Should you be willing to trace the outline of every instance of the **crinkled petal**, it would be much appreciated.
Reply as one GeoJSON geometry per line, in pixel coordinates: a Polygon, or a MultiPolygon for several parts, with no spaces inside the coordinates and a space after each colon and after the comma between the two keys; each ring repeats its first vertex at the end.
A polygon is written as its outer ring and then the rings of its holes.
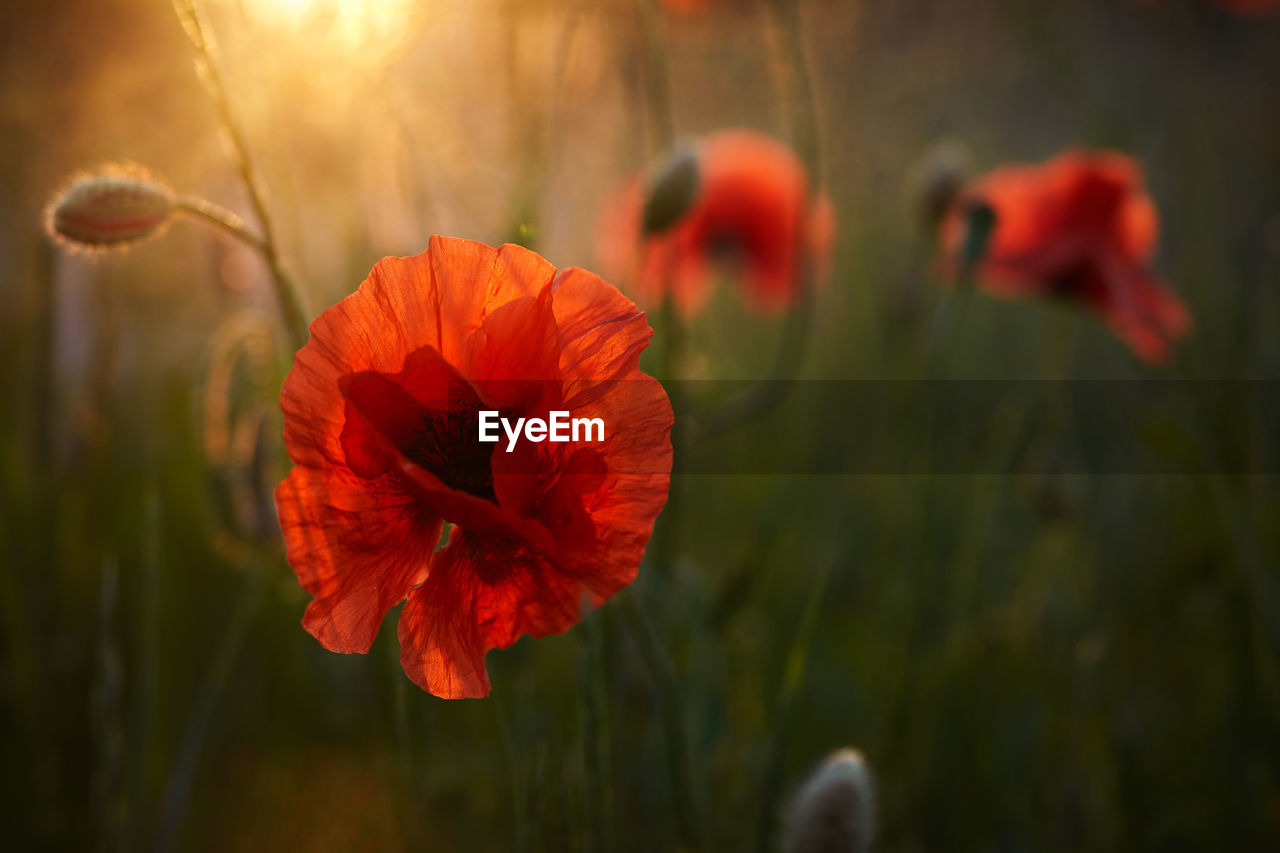
{"type": "Polygon", "coordinates": [[[338,381],[347,374],[368,370],[395,374],[402,370],[407,355],[429,345],[451,364],[463,364],[466,339],[483,324],[485,316],[513,299],[540,293],[551,280],[555,268],[535,253],[512,244],[494,248],[473,241],[432,236],[428,251],[414,257],[382,259],[355,293],[324,312],[310,325],[310,341],[298,352],[282,391],[286,442],[291,458],[299,464],[345,463],[341,440],[345,406],[338,381]]]}
{"type": "Polygon", "coordinates": [[[1184,304],[1166,287],[1113,251],[1102,255],[1097,261],[1105,289],[1097,307],[1102,317],[1117,337],[1124,341],[1139,358],[1153,364],[1165,364],[1170,358],[1171,344],[1188,334],[1191,326],[1191,317],[1184,304]]]}
{"type": "Polygon", "coordinates": [[[398,631],[401,644],[401,661],[407,675],[424,690],[443,698],[478,698],[489,694],[490,684],[484,663],[485,653],[492,648],[505,648],[526,632],[536,637],[563,631],[578,621],[579,611],[575,596],[580,584],[558,572],[548,560],[522,544],[508,540],[489,540],[455,529],[447,546],[435,554],[427,580],[411,593],[401,615],[398,631]],[[502,572],[499,580],[486,579],[489,570],[502,572]]]}
{"type": "Polygon", "coordinates": [[[559,370],[567,384],[562,397],[571,402],[583,390],[596,384],[626,375],[637,369],[640,353],[648,345],[653,333],[643,312],[632,302],[594,273],[578,268],[570,268],[559,273],[555,278],[553,307],[559,336],[559,370]]]}
{"type": "Polygon", "coordinates": [[[473,241],[433,237],[429,251],[431,276],[428,304],[437,318],[435,348],[450,364],[466,364],[468,338],[481,327],[487,315],[513,300],[538,295],[551,281],[555,271],[553,266],[534,252],[513,244],[508,244],[495,248],[473,241]]]}
{"type": "Polygon", "coordinates": [[[532,511],[555,535],[555,549],[543,549],[517,539],[487,536],[456,527],[447,546],[434,556],[428,580],[410,594],[399,625],[403,667],[414,682],[435,695],[451,698],[485,696],[490,689],[483,658],[488,649],[507,647],[524,633],[539,637],[567,630],[580,620],[583,605],[597,606],[634,580],[655,520],[667,498],[672,451],[669,438],[672,421],[670,405],[659,382],[637,373],[611,385],[610,391],[573,413],[578,416],[605,417],[607,423],[624,425],[603,443],[579,447],[559,472],[556,483],[532,511]]]}
{"type": "Polygon", "coordinates": [[[442,520],[390,476],[368,481],[339,466],[322,470],[298,465],[278,487],[275,495],[289,563],[294,567],[301,584],[314,598],[307,608],[302,625],[328,649],[341,652],[367,652],[387,611],[406,597],[410,589],[424,579],[431,553],[440,540],[442,520]]]}

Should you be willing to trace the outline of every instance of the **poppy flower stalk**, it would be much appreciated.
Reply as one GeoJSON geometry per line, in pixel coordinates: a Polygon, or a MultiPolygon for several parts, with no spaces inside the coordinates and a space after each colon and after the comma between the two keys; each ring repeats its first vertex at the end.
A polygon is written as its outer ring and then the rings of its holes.
{"type": "Polygon", "coordinates": [[[193,204],[188,211],[200,215],[250,243],[261,253],[267,265],[291,344],[297,350],[307,341],[306,311],[299,289],[284,267],[274,232],[273,222],[266,204],[266,192],[260,181],[242,131],[232,112],[228,95],[217,65],[217,44],[200,0],[172,0],[172,5],[184,31],[196,52],[195,63],[197,73],[214,107],[261,231],[261,236],[255,242],[250,231],[234,228],[239,219],[233,216],[219,223],[215,208],[193,204]]]}

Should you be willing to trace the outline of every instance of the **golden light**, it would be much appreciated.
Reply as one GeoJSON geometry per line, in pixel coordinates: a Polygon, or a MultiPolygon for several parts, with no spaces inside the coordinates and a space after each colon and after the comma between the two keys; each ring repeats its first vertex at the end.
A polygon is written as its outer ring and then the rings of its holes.
{"type": "Polygon", "coordinates": [[[394,52],[404,39],[415,5],[414,0],[229,0],[241,8],[252,26],[277,39],[296,40],[318,53],[358,55],[365,59],[379,60],[394,52]]]}

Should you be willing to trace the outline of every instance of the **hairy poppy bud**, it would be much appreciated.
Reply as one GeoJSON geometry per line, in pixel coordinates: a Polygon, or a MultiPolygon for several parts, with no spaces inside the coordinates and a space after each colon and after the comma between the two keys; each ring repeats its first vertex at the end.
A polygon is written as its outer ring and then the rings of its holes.
{"type": "Polygon", "coordinates": [[[642,211],[642,234],[646,236],[663,232],[681,220],[691,208],[698,191],[700,182],[698,157],[693,151],[681,150],[674,153],[656,169],[642,211]]]}
{"type": "Polygon", "coordinates": [[[861,754],[853,749],[845,748],[832,753],[803,785],[792,802],[787,819],[783,847],[785,853],[863,853],[869,849],[873,834],[873,787],[869,770],[861,754]]]}
{"type": "Polygon", "coordinates": [[[170,220],[174,206],[174,194],[170,188],[150,176],[139,167],[112,165],[91,174],[78,176],[54,196],[46,211],[46,226],[51,236],[77,248],[92,250],[125,245],[154,234],[170,220]]]}
{"type": "Polygon", "coordinates": [[[930,229],[935,228],[945,215],[972,172],[972,156],[964,144],[954,139],[945,139],[930,146],[918,159],[908,174],[906,185],[907,195],[914,214],[930,229]]]}

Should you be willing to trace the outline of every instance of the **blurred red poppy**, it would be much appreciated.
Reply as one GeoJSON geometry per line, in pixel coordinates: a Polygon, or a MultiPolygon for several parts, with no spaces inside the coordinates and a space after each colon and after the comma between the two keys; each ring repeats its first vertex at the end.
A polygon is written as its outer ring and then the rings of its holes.
{"type": "Polygon", "coordinates": [[[662,5],[671,11],[681,13],[694,13],[702,11],[708,7],[710,0],[661,0],[662,5]]]}
{"type": "Polygon", "coordinates": [[[978,284],[989,292],[1004,297],[1054,296],[1076,301],[1096,312],[1141,359],[1159,363],[1168,360],[1171,344],[1189,333],[1192,321],[1183,303],[1148,271],[1158,232],[1157,210],[1143,188],[1139,166],[1127,156],[1106,152],[1068,151],[1041,165],[1010,165],[996,169],[962,190],[942,223],[941,234],[952,278],[960,276],[975,211],[995,216],[974,272],[978,284]]]}
{"type": "Polygon", "coordinates": [[[652,334],[643,314],[604,279],[581,269],[556,270],[538,255],[515,245],[493,248],[470,241],[433,237],[425,254],[381,260],[356,292],[313,321],[310,340],[298,353],[282,392],[286,445],[295,466],[275,494],[289,559],[303,587],[313,595],[302,624],[330,651],[367,652],[389,608],[408,598],[398,623],[402,663],[411,680],[441,698],[480,697],[490,690],[483,658],[489,649],[510,646],[519,636],[561,633],[579,621],[584,603],[595,607],[633,580],[656,517],[666,501],[671,463],[672,409],[660,384],[638,370],[638,358],[652,334]],[[485,408],[509,417],[544,417],[553,409],[605,421],[604,440],[507,444],[479,442],[477,413],[485,408]],[[445,546],[436,551],[445,521],[453,524],[445,546]]]}
{"type": "Polygon", "coordinates": [[[806,245],[817,281],[824,277],[836,229],[833,206],[824,194],[812,200],[804,166],[792,151],[769,136],[746,130],[727,130],[698,141],[688,161],[686,205],[645,234],[646,202],[652,202],[653,182],[642,175],[634,178],[607,204],[602,216],[598,244],[600,260],[608,276],[632,282],[639,300],[651,305],[659,303],[667,287],[684,315],[695,313],[708,299],[716,270],[726,268],[741,279],[748,304],[763,313],[775,313],[790,307],[798,292],[797,245],[806,245]],[[799,215],[808,204],[807,216],[799,215]]]}
{"type": "Polygon", "coordinates": [[[1275,13],[1280,10],[1280,0],[1217,0],[1218,4],[1227,10],[1238,14],[1250,16],[1261,16],[1275,13]]]}

